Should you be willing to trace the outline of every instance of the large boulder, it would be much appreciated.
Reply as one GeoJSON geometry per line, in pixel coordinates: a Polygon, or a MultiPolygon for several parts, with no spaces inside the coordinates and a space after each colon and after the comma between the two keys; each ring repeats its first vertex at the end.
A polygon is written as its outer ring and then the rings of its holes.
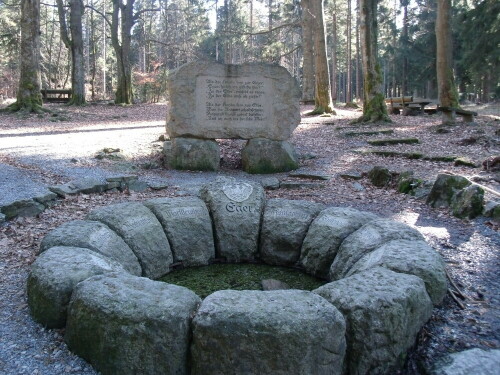
{"type": "Polygon", "coordinates": [[[173,139],[171,142],[171,148],[169,156],[167,158],[170,167],[180,170],[192,170],[215,171],[219,169],[220,159],[220,151],[218,143],[214,140],[179,137],[173,139]]]}
{"type": "Polygon", "coordinates": [[[169,240],[174,258],[174,262],[182,262],[184,266],[196,266],[208,264],[209,260],[215,257],[215,248],[213,236],[212,223],[208,210],[205,204],[201,199],[194,197],[184,197],[180,198],[158,198],[149,200],[144,203],[157,217],[161,223],[169,240]]]}
{"type": "Polygon", "coordinates": [[[343,240],[349,235],[366,223],[370,221],[378,218],[376,215],[350,208],[338,207],[330,207],[320,212],[310,225],[302,246],[299,264],[309,273],[321,278],[327,278],[332,263],[343,240]]]}
{"type": "Polygon", "coordinates": [[[217,257],[222,257],[231,262],[251,261],[256,259],[258,252],[258,242],[262,211],[264,206],[265,198],[264,191],[261,185],[250,181],[239,181],[229,178],[220,178],[215,181],[204,186],[201,191],[202,198],[207,204],[214,222],[217,257]]]}
{"type": "Polygon", "coordinates": [[[119,272],[126,272],[119,263],[85,248],[69,247],[60,246],[51,248],[39,255],[31,267],[31,271],[27,283],[28,303],[32,317],[38,322],[49,328],[61,328],[65,326],[67,313],[67,307],[74,288],[78,283],[92,276],[114,271],[119,272]]]}
{"type": "Polygon", "coordinates": [[[102,207],[96,209],[90,212],[87,216],[87,220],[94,220],[102,222],[119,234],[130,247],[137,257],[142,267],[143,276],[154,278],[162,276],[170,271],[170,266],[173,262],[173,258],[169,243],[161,225],[154,214],[142,204],[137,202],[126,202],[102,207]]]}
{"type": "Polygon", "coordinates": [[[443,173],[438,175],[436,180],[427,198],[426,203],[436,208],[449,207],[451,206],[453,199],[457,193],[472,183],[465,178],[461,176],[443,173]]]}
{"type": "Polygon", "coordinates": [[[410,240],[415,241],[419,240],[424,241],[423,237],[417,230],[412,228],[405,224],[387,219],[379,219],[371,221],[364,225],[346,238],[342,243],[330,268],[329,277],[332,280],[337,280],[346,276],[355,263],[361,259],[365,255],[387,242],[398,239],[410,240]]]}
{"type": "Polygon", "coordinates": [[[284,172],[297,169],[299,165],[297,155],[293,146],[289,143],[285,141],[277,141],[260,138],[256,138],[248,141],[241,153],[243,170],[252,174],[264,174],[284,172]]]}
{"type": "Polygon", "coordinates": [[[500,365],[500,349],[484,350],[478,348],[474,348],[460,352],[450,354],[443,359],[437,361],[429,372],[430,375],[468,375],[472,374],[477,375],[496,375],[499,373],[500,365]]]}
{"type": "Polygon", "coordinates": [[[76,287],[69,306],[65,340],[72,351],[89,362],[104,375],[109,374],[138,374],[145,375],[168,374],[188,374],[187,362],[189,349],[191,320],[200,302],[200,298],[189,289],[130,275],[118,274],[110,274],[87,279],[76,287]]]}
{"type": "Polygon", "coordinates": [[[196,61],[184,65],[169,75],[168,87],[170,103],[166,129],[171,138],[178,137],[193,137],[205,139],[232,138],[248,139],[257,138],[265,138],[275,140],[287,140],[300,122],[300,111],[299,102],[301,93],[296,81],[283,67],[261,63],[234,65],[225,65],[207,61],[196,61]]]}
{"type": "Polygon", "coordinates": [[[326,299],[341,311],[346,320],[346,339],[347,343],[346,358],[346,374],[388,374],[395,373],[395,369],[403,365],[407,350],[415,343],[417,333],[430,317],[432,312],[432,303],[425,289],[423,281],[419,277],[394,272],[384,268],[374,268],[347,278],[329,283],[313,291],[326,299]]]}
{"type": "Polygon", "coordinates": [[[191,349],[192,367],[192,374],[216,375],[233,374],[271,374],[275,375],[308,374],[326,375],[341,374],[345,349],[345,325],[344,318],[335,307],[324,299],[310,292],[296,290],[262,291],[239,291],[225,290],[216,292],[205,299],[193,321],[193,340],[191,349]]]}
{"type": "Polygon", "coordinates": [[[130,248],[123,239],[105,225],[97,221],[77,220],[65,223],[48,233],[41,242],[40,247],[40,253],[54,246],[65,246],[86,248],[101,254],[117,261],[130,273],[136,275],[141,275],[142,271],[138,259],[130,248]]]}
{"type": "Polygon", "coordinates": [[[441,256],[431,247],[424,241],[402,240],[394,240],[384,244],[372,252],[365,255],[349,270],[348,276],[376,267],[384,267],[396,272],[414,275],[420,278],[424,281],[427,291],[434,305],[439,305],[442,301],[447,291],[447,281],[444,262],[441,256]]]}
{"type": "Polygon", "coordinates": [[[300,250],[309,225],[316,215],[324,206],[313,202],[299,200],[271,199],[267,201],[264,212],[260,237],[260,255],[263,261],[268,264],[289,266],[293,265],[298,261],[300,254],[300,250]]]}

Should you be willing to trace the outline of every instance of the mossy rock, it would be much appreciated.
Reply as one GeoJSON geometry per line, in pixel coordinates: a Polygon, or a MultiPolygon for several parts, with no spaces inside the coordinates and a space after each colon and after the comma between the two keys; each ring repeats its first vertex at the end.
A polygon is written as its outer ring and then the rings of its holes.
{"type": "Polygon", "coordinates": [[[422,181],[422,180],[419,179],[414,177],[412,171],[408,171],[401,173],[398,179],[397,184],[397,190],[401,193],[414,195],[414,189],[421,185],[422,181]]]}
{"type": "Polygon", "coordinates": [[[398,144],[418,144],[419,140],[416,138],[405,138],[403,139],[391,139],[371,140],[367,141],[370,145],[377,146],[382,146],[398,144]]]}
{"type": "Polygon", "coordinates": [[[352,131],[344,133],[344,136],[349,137],[362,136],[366,136],[384,134],[393,134],[395,130],[389,129],[382,129],[384,130],[364,131],[352,131]]]}
{"type": "Polygon", "coordinates": [[[463,189],[456,194],[452,202],[451,207],[453,215],[457,217],[462,219],[466,218],[471,219],[476,217],[482,214],[484,206],[484,190],[480,187],[476,185],[472,185],[463,189]]]}
{"type": "Polygon", "coordinates": [[[375,155],[387,157],[399,157],[408,159],[412,160],[421,159],[425,156],[423,154],[416,152],[410,153],[400,152],[387,150],[385,151],[367,151],[375,155]]]}
{"type": "Polygon", "coordinates": [[[427,199],[427,203],[433,207],[447,207],[451,206],[454,198],[457,193],[472,184],[464,177],[455,175],[447,174],[439,174],[437,178],[427,199]]]}
{"type": "Polygon", "coordinates": [[[368,176],[373,185],[377,187],[384,187],[388,185],[389,185],[392,180],[392,175],[390,171],[386,168],[378,166],[374,166],[368,173],[368,176]]]}
{"type": "Polygon", "coordinates": [[[454,162],[457,158],[457,156],[427,156],[423,157],[423,160],[433,161],[440,162],[454,162]]]}
{"type": "Polygon", "coordinates": [[[459,157],[454,160],[454,166],[464,166],[473,168],[477,168],[478,166],[476,163],[468,158],[464,157],[459,157]]]}
{"type": "Polygon", "coordinates": [[[267,174],[291,171],[299,167],[297,155],[292,145],[285,141],[277,141],[260,138],[256,138],[248,141],[241,154],[243,168],[247,173],[256,174],[267,174]]]}

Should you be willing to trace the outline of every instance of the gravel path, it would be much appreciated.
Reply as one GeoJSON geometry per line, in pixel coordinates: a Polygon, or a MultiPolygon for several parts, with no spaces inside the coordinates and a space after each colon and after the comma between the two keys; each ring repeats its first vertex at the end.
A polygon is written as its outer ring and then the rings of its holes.
{"type": "MultiPolygon", "coordinates": [[[[216,177],[218,173],[180,172],[160,169],[144,170],[137,165],[156,158],[162,144],[156,140],[163,131],[165,106],[145,106],[129,107],[92,106],[81,109],[51,107],[69,121],[53,123],[49,118],[18,118],[13,115],[0,114],[0,204],[16,197],[30,197],[45,190],[46,186],[86,176],[101,177],[119,173],[134,173],[145,179],[168,179],[170,187],[166,191],[127,195],[116,193],[75,197],[64,201],[35,218],[13,220],[0,228],[0,374],[95,374],[94,370],[85,362],[69,352],[63,340],[63,330],[45,330],[30,318],[26,301],[26,278],[40,241],[49,230],[65,221],[81,218],[93,207],[117,201],[195,192],[200,185],[216,177]],[[105,147],[121,148],[127,159],[122,163],[97,161],[92,155],[105,147]]],[[[302,161],[304,167],[320,170],[336,176],[319,189],[268,191],[268,197],[277,197],[312,200],[329,204],[359,208],[415,226],[444,257],[449,273],[461,289],[475,301],[464,301],[466,309],[461,309],[448,294],[442,307],[435,309],[432,319],[425,327],[403,373],[420,374],[419,365],[428,365],[447,353],[477,347],[484,348],[500,348],[500,255],[500,237],[483,218],[467,222],[449,216],[448,212],[431,209],[422,202],[387,189],[374,189],[362,180],[363,191],[354,190],[352,184],[337,177],[337,172],[351,167],[361,169],[374,164],[386,164],[395,169],[407,168],[408,161],[353,155],[345,150],[366,145],[362,140],[337,141],[333,127],[326,127],[312,119],[306,119],[296,132],[292,140],[302,154],[312,153],[320,156],[302,161]]],[[[223,160],[221,173],[258,180],[260,176],[249,176],[241,172],[237,154],[243,143],[239,141],[223,141],[222,146],[223,160]]],[[[431,177],[444,168],[459,173],[472,173],[468,170],[444,164],[412,161],[416,174],[431,177]]],[[[479,146],[471,149],[473,155],[482,155],[484,150],[479,146]]],[[[287,174],[277,174],[278,179],[287,179],[287,174]]],[[[450,145],[441,145],[445,151],[450,145]]],[[[411,129],[406,124],[405,133],[411,129]]],[[[433,126],[432,120],[426,125],[433,126]]]]}

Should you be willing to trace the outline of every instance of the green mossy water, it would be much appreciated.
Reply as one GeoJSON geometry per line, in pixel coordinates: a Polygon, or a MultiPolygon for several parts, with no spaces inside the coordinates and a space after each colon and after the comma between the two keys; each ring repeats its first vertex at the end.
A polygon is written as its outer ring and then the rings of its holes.
{"type": "Polygon", "coordinates": [[[189,288],[202,298],[204,298],[216,291],[229,289],[236,290],[262,290],[261,281],[267,279],[275,279],[286,283],[293,289],[312,290],[317,288],[326,282],[295,269],[273,266],[262,264],[215,264],[213,265],[198,267],[192,267],[172,272],[159,279],[161,281],[189,288]]]}

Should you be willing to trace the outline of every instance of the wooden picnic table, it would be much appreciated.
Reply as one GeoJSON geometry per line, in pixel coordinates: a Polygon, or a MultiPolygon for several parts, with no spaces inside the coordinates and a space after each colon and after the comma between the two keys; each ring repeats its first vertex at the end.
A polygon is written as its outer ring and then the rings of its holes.
{"type": "Polygon", "coordinates": [[[410,114],[411,110],[417,110],[421,113],[425,113],[425,107],[433,102],[428,99],[424,99],[414,100],[412,96],[405,96],[403,97],[394,97],[385,99],[386,104],[389,105],[389,109],[390,113],[395,114],[399,114],[402,110],[402,115],[406,116],[406,115],[410,114]]]}

